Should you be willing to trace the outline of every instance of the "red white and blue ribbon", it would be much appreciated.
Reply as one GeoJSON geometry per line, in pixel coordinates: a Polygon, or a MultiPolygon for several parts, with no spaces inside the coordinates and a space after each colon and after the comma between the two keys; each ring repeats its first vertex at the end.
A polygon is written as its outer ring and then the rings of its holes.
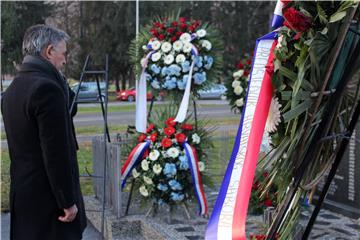
{"type": "Polygon", "coordinates": [[[199,204],[200,209],[199,212],[200,215],[207,215],[208,213],[208,207],[207,203],[203,189],[201,179],[200,172],[198,164],[198,160],[196,152],[196,150],[187,143],[185,142],[183,146],[185,150],[188,161],[190,167],[195,193],[196,196],[199,204]]]}
{"type": "Polygon", "coordinates": [[[273,17],[272,21],[271,26],[272,29],[276,29],[282,26],[284,21],[283,14],[282,15],[282,10],[284,6],[284,4],[281,0],[277,0],[277,3],[275,8],[273,17]]]}
{"type": "Polygon", "coordinates": [[[274,60],[273,50],[277,43],[276,39],[277,35],[274,31],[256,40],[256,45],[252,69],[245,103],[233,150],[222,184],[216,203],[207,227],[205,238],[207,240],[242,240],[246,239],[245,227],[247,212],[258,156],[271,101],[273,90],[271,82],[271,75],[266,69],[266,65],[274,60]]]}
{"type": "Polygon", "coordinates": [[[150,145],[150,141],[148,140],[145,142],[139,143],[131,152],[128,157],[123,166],[121,170],[122,182],[122,188],[124,188],[126,181],[128,177],[131,173],[132,169],[138,164],[139,160],[141,160],[143,155],[148,148],[149,150],[150,145]]]}

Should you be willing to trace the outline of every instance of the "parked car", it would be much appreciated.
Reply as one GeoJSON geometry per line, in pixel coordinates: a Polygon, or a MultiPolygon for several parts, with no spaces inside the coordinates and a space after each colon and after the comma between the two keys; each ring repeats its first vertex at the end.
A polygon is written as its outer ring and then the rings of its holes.
{"type": "Polygon", "coordinates": [[[214,84],[211,88],[206,90],[202,90],[198,91],[199,97],[199,99],[222,99],[222,100],[226,99],[225,93],[227,89],[226,88],[224,85],[220,84],[214,84]]]}
{"type": "MultiPolygon", "coordinates": [[[[136,97],[136,91],[135,87],[129,89],[117,92],[117,100],[124,101],[128,101],[130,102],[135,101],[136,97]]],[[[152,92],[150,91],[148,91],[147,94],[147,100],[151,100],[153,96],[152,92]]],[[[162,100],[164,95],[161,92],[156,98],[156,100],[162,100]]]]}
{"type": "MultiPolygon", "coordinates": [[[[104,100],[105,98],[106,84],[105,82],[101,82],[99,83],[100,87],[100,93],[102,94],[99,94],[97,84],[97,82],[82,82],[81,84],[79,93],[77,98],[77,102],[88,102],[99,101],[100,99],[104,100]]],[[[71,89],[76,93],[79,87],[79,83],[72,85],[71,89]]]]}

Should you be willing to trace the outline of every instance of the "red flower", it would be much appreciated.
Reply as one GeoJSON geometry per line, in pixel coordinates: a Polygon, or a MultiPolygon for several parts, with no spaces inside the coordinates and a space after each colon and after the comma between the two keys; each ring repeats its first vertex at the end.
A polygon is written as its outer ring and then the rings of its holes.
{"type": "Polygon", "coordinates": [[[186,22],[186,18],[182,17],[180,17],[179,20],[181,23],[185,23],[186,22]]]}
{"type": "Polygon", "coordinates": [[[162,30],[166,29],[165,28],[165,24],[163,23],[159,25],[159,28],[162,30]]]}
{"type": "Polygon", "coordinates": [[[194,26],[189,26],[188,29],[190,32],[194,32],[195,28],[194,26]]]}
{"type": "Polygon", "coordinates": [[[144,142],[147,136],[145,134],[141,134],[138,138],[138,142],[144,142]]]}
{"type": "Polygon", "coordinates": [[[190,124],[182,124],[181,129],[186,130],[192,130],[193,128],[194,127],[190,124]]]}
{"type": "Polygon", "coordinates": [[[239,69],[243,69],[244,67],[244,66],[241,62],[237,64],[237,68],[239,69]]]}
{"type": "Polygon", "coordinates": [[[158,38],[160,41],[164,40],[165,36],[164,34],[160,34],[158,37],[158,38]]]}
{"type": "Polygon", "coordinates": [[[175,42],[177,39],[178,38],[174,36],[173,37],[172,36],[170,40],[172,41],[170,42],[175,42]]]}
{"type": "Polygon", "coordinates": [[[182,35],[182,32],[178,31],[177,33],[176,31],[176,36],[179,37],[182,35]]]}
{"type": "Polygon", "coordinates": [[[157,30],[156,29],[152,29],[150,30],[151,34],[155,37],[158,37],[159,34],[157,30]]]}
{"type": "Polygon", "coordinates": [[[249,71],[247,70],[244,71],[244,76],[247,77],[249,75],[249,71]]]}
{"type": "Polygon", "coordinates": [[[259,187],[259,181],[255,181],[252,186],[252,190],[256,191],[259,187]]]}
{"type": "Polygon", "coordinates": [[[152,131],[154,129],[155,125],[154,124],[150,124],[147,129],[146,132],[148,133],[152,131]]]}
{"type": "Polygon", "coordinates": [[[161,140],[161,145],[165,148],[170,148],[168,147],[172,146],[172,142],[171,139],[164,137],[166,138],[163,138],[162,142],[161,140]]]}
{"type": "Polygon", "coordinates": [[[251,65],[252,61],[251,59],[247,59],[246,64],[251,65]]]}
{"type": "Polygon", "coordinates": [[[269,175],[267,171],[266,170],[263,174],[263,175],[265,178],[269,176],[267,175],[269,175]]]}
{"type": "Polygon", "coordinates": [[[169,34],[173,34],[175,30],[175,28],[169,28],[166,30],[169,34]]]}
{"type": "Polygon", "coordinates": [[[160,27],[160,23],[159,22],[155,22],[154,21],[153,26],[158,27],[160,27]]]}
{"type": "Polygon", "coordinates": [[[182,133],[178,133],[180,134],[176,134],[175,137],[178,143],[182,144],[182,143],[186,141],[186,135],[182,133]]]}
{"type": "Polygon", "coordinates": [[[304,32],[311,27],[311,18],[306,16],[302,13],[291,7],[291,8],[286,9],[285,14],[284,12],[284,17],[286,20],[283,24],[289,28],[302,33],[303,32],[304,32]]]}
{"type": "Polygon", "coordinates": [[[175,27],[179,24],[175,21],[170,24],[174,27],[175,27]]]}
{"type": "Polygon", "coordinates": [[[186,29],[187,28],[187,24],[185,23],[181,23],[180,26],[181,29],[186,29]]]}
{"type": "Polygon", "coordinates": [[[176,122],[174,122],[175,118],[168,118],[165,123],[168,127],[174,127],[176,124],[176,122]]]}
{"type": "Polygon", "coordinates": [[[144,158],[145,158],[149,156],[149,149],[148,149],[144,152],[143,157],[144,158]]]}
{"type": "Polygon", "coordinates": [[[157,138],[157,133],[154,133],[150,135],[150,140],[153,142],[155,142],[157,138]]]}
{"type": "Polygon", "coordinates": [[[168,127],[164,129],[164,131],[165,135],[169,136],[169,137],[173,135],[176,131],[175,128],[171,127],[168,127]]]}
{"type": "Polygon", "coordinates": [[[266,207],[270,207],[274,205],[273,204],[271,200],[272,199],[267,198],[264,202],[264,204],[266,207]]]}

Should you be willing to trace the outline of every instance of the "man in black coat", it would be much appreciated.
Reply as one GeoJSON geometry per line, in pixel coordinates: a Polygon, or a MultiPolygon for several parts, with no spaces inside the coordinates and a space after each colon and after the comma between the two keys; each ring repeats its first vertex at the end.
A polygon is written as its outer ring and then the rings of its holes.
{"type": "Polygon", "coordinates": [[[69,110],[69,88],[59,70],[66,64],[66,43],[69,38],[65,32],[45,25],[36,25],[31,27],[26,31],[23,42],[23,53],[25,57],[18,73],[2,98],[1,107],[11,161],[10,174],[11,178],[10,195],[11,226],[10,231],[10,238],[16,240],[76,240],[82,238],[82,233],[86,226],[86,218],[79,180],[79,171],[76,155],[77,145],[71,117],[69,110]]]}

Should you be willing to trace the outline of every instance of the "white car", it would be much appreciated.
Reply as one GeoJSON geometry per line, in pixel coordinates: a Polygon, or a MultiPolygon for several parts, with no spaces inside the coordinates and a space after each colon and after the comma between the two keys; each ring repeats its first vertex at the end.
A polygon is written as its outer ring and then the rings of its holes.
{"type": "Polygon", "coordinates": [[[227,89],[226,88],[224,85],[220,84],[214,84],[211,88],[206,90],[202,90],[198,91],[199,97],[199,99],[222,99],[222,100],[226,99],[225,93],[227,89]]]}

